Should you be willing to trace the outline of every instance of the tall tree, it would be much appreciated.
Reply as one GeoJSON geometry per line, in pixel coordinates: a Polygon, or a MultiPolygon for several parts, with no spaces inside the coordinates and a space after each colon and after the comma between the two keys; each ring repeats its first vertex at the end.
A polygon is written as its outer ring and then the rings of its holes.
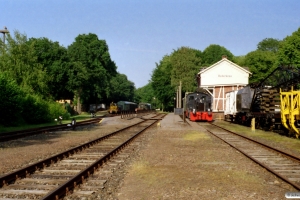
{"type": "Polygon", "coordinates": [[[63,99],[72,99],[74,94],[67,90],[66,85],[68,81],[67,67],[69,61],[67,55],[67,49],[64,47],[59,45],[59,43],[50,41],[48,38],[29,38],[28,44],[34,46],[34,53],[37,58],[38,63],[42,64],[43,68],[47,73],[49,92],[50,97],[52,97],[56,100],[63,99]]]}
{"type": "Polygon", "coordinates": [[[276,55],[274,52],[270,51],[265,51],[257,50],[247,54],[245,58],[245,66],[249,67],[250,70],[252,74],[249,81],[251,83],[255,82],[259,82],[265,78],[268,74],[276,68],[276,55]]]}
{"type": "Polygon", "coordinates": [[[167,55],[163,57],[163,58],[159,63],[158,65],[156,62],[156,67],[153,71],[151,78],[151,85],[153,89],[154,93],[154,96],[156,100],[162,103],[165,110],[172,110],[175,94],[175,88],[171,83],[171,76],[172,70],[171,57],[167,55]]]}
{"type": "Polygon", "coordinates": [[[135,102],[153,103],[152,102],[155,96],[154,91],[152,87],[152,83],[150,81],[148,84],[142,87],[135,90],[135,96],[134,94],[135,102]]]}
{"type": "Polygon", "coordinates": [[[197,86],[195,78],[197,73],[198,73],[201,65],[201,52],[198,50],[186,47],[182,47],[172,53],[170,57],[170,63],[172,67],[171,76],[171,84],[174,89],[177,85],[178,87],[180,80],[182,83],[182,91],[184,92],[195,91],[197,86]]]}
{"type": "Polygon", "coordinates": [[[233,60],[234,60],[234,62],[240,66],[245,66],[245,56],[244,55],[242,56],[235,56],[233,60]]]}
{"type": "Polygon", "coordinates": [[[33,93],[40,94],[44,96],[48,93],[49,89],[48,90],[48,85],[46,80],[48,80],[46,72],[43,68],[43,66],[38,62],[37,57],[35,53],[34,45],[27,43],[27,37],[25,34],[21,34],[15,30],[13,38],[9,33],[7,36],[7,43],[5,46],[5,50],[2,50],[0,65],[0,72],[5,72],[12,78],[16,81],[16,84],[23,88],[26,91],[33,93]]]}
{"type": "Polygon", "coordinates": [[[222,58],[222,56],[227,56],[227,59],[233,61],[234,59],[234,55],[228,50],[224,47],[219,45],[213,44],[211,45],[209,45],[202,53],[202,65],[200,66],[206,67],[211,65],[221,60],[222,58]]]}
{"type": "Polygon", "coordinates": [[[109,92],[109,98],[113,101],[115,102],[123,100],[133,101],[134,99],[134,92],[135,88],[134,83],[128,80],[126,75],[124,74],[119,74],[119,72],[116,76],[112,77],[110,81],[109,92]]]}
{"type": "Polygon", "coordinates": [[[279,47],[278,54],[278,63],[284,65],[295,65],[300,66],[300,27],[297,31],[293,32],[291,36],[287,36],[286,39],[285,37],[279,47]]]}
{"type": "MultiPolygon", "coordinates": [[[[70,60],[70,65],[68,71],[69,76],[69,80],[67,84],[68,89],[74,92],[77,97],[78,106],[81,102],[88,103],[98,100],[102,100],[106,98],[106,92],[110,78],[117,73],[116,70],[116,66],[113,61],[111,61],[109,52],[108,51],[108,47],[105,40],[99,40],[97,35],[89,33],[88,35],[83,34],[76,37],[74,42],[68,47],[68,53],[70,60]]],[[[78,108],[78,112],[81,112],[81,108],[78,108]]]]}
{"type": "Polygon", "coordinates": [[[266,51],[270,51],[276,53],[278,50],[280,44],[280,40],[272,38],[265,38],[265,39],[258,43],[257,48],[257,50],[266,51]]]}

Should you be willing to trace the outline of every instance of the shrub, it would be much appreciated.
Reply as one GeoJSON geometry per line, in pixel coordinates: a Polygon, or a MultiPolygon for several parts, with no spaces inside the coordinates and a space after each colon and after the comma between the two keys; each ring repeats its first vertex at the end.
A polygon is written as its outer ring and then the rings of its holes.
{"type": "Polygon", "coordinates": [[[50,121],[49,110],[49,106],[47,102],[40,97],[36,95],[33,95],[27,94],[22,103],[23,109],[22,116],[26,123],[31,124],[35,124],[48,122],[50,121]]]}
{"type": "Polygon", "coordinates": [[[20,102],[22,95],[22,93],[18,86],[13,79],[7,78],[9,77],[4,74],[0,74],[0,104],[0,124],[7,126],[11,125],[15,125],[20,121],[22,120],[20,114],[22,110],[22,108],[19,102],[20,102]]]}
{"type": "Polygon", "coordinates": [[[69,119],[70,115],[64,107],[63,105],[53,101],[46,101],[41,98],[41,97],[34,95],[27,95],[23,103],[24,108],[23,111],[22,115],[25,121],[29,124],[34,124],[50,122],[57,118],[60,116],[62,116],[64,120],[65,119],[69,119]]]}
{"type": "Polygon", "coordinates": [[[70,119],[70,113],[68,113],[68,112],[65,108],[64,104],[60,104],[56,102],[52,102],[50,103],[49,104],[49,116],[51,120],[58,118],[60,116],[64,117],[62,118],[65,119],[70,119]]]}
{"type": "Polygon", "coordinates": [[[0,76],[0,124],[6,126],[14,126],[19,125],[23,123],[32,124],[46,123],[52,121],[60,116],[64,119],[70,119],[70,115],[65,108],[65,106],[56,102],[52,101],[47,101],[43,99],[37,95],[29,94],[21,90],[14,80],[2,73],[0,76]]]}

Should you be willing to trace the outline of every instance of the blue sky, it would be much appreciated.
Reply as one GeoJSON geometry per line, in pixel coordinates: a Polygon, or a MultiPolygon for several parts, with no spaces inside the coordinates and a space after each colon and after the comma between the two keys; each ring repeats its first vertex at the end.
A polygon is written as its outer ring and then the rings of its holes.
{"type": "Polygon", "coordinates": [[[129,80],[135,83],[136,88],[146,85],[151,78],[152,71],[163,57],[170,54],[175,50],[183,46],[194,48],[202,51],[211,44],[218,44],[232,52],[235,56],[244,55],[256,49],[257,44],[265,38],[273,38],[281,40],[290,35],[300,27],[300,0],[294,0],[162,0],[59,0],[0,0],[0,29],[6,26],[11,33],[16,30],[30,37],[38,38],[45,37],[66,47],[70,45],[78,35],[92,33],[97,34],[99,39],[105,39],[108,45],[111,58],[116,64],[120,73],[126,74],[129,80]]]}

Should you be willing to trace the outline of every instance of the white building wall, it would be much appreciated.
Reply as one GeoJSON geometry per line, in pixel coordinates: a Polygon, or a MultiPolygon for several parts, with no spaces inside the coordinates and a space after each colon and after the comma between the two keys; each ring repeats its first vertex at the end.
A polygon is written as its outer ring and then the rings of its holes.
{"type": "Polygon", "coordinates": [[[248,84],[249,74],[241,69],[237,68],[239,67],[232,66],[232,64],[228,62],[221,62],[220,64],[206,71],[202,74],[201,75],[201,87],[211,86],[222,85],[246,85],[248,84]]]}

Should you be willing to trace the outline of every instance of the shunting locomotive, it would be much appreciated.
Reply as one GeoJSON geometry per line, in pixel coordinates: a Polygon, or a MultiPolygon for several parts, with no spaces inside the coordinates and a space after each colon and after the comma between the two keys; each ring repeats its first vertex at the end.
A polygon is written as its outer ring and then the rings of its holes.
{"type": "Polygon", "coordinates": [[[211,95],[203,92],[196,92],[194,93],[190,93],[186,95],[186,105],[185,114],[186,118],[190,119],[190,121],[206,121],[211,122],[213,119],[212,108],[211,110],[212,103],[212,99],[211,95]]]}
{"type": "Polygon", "coordinates": [[[110,103],[109,111],[107,111],[111,114],[115,114],[119,113],[118,107],[116,103],[112,102],[113,103],[110,103]]]}

